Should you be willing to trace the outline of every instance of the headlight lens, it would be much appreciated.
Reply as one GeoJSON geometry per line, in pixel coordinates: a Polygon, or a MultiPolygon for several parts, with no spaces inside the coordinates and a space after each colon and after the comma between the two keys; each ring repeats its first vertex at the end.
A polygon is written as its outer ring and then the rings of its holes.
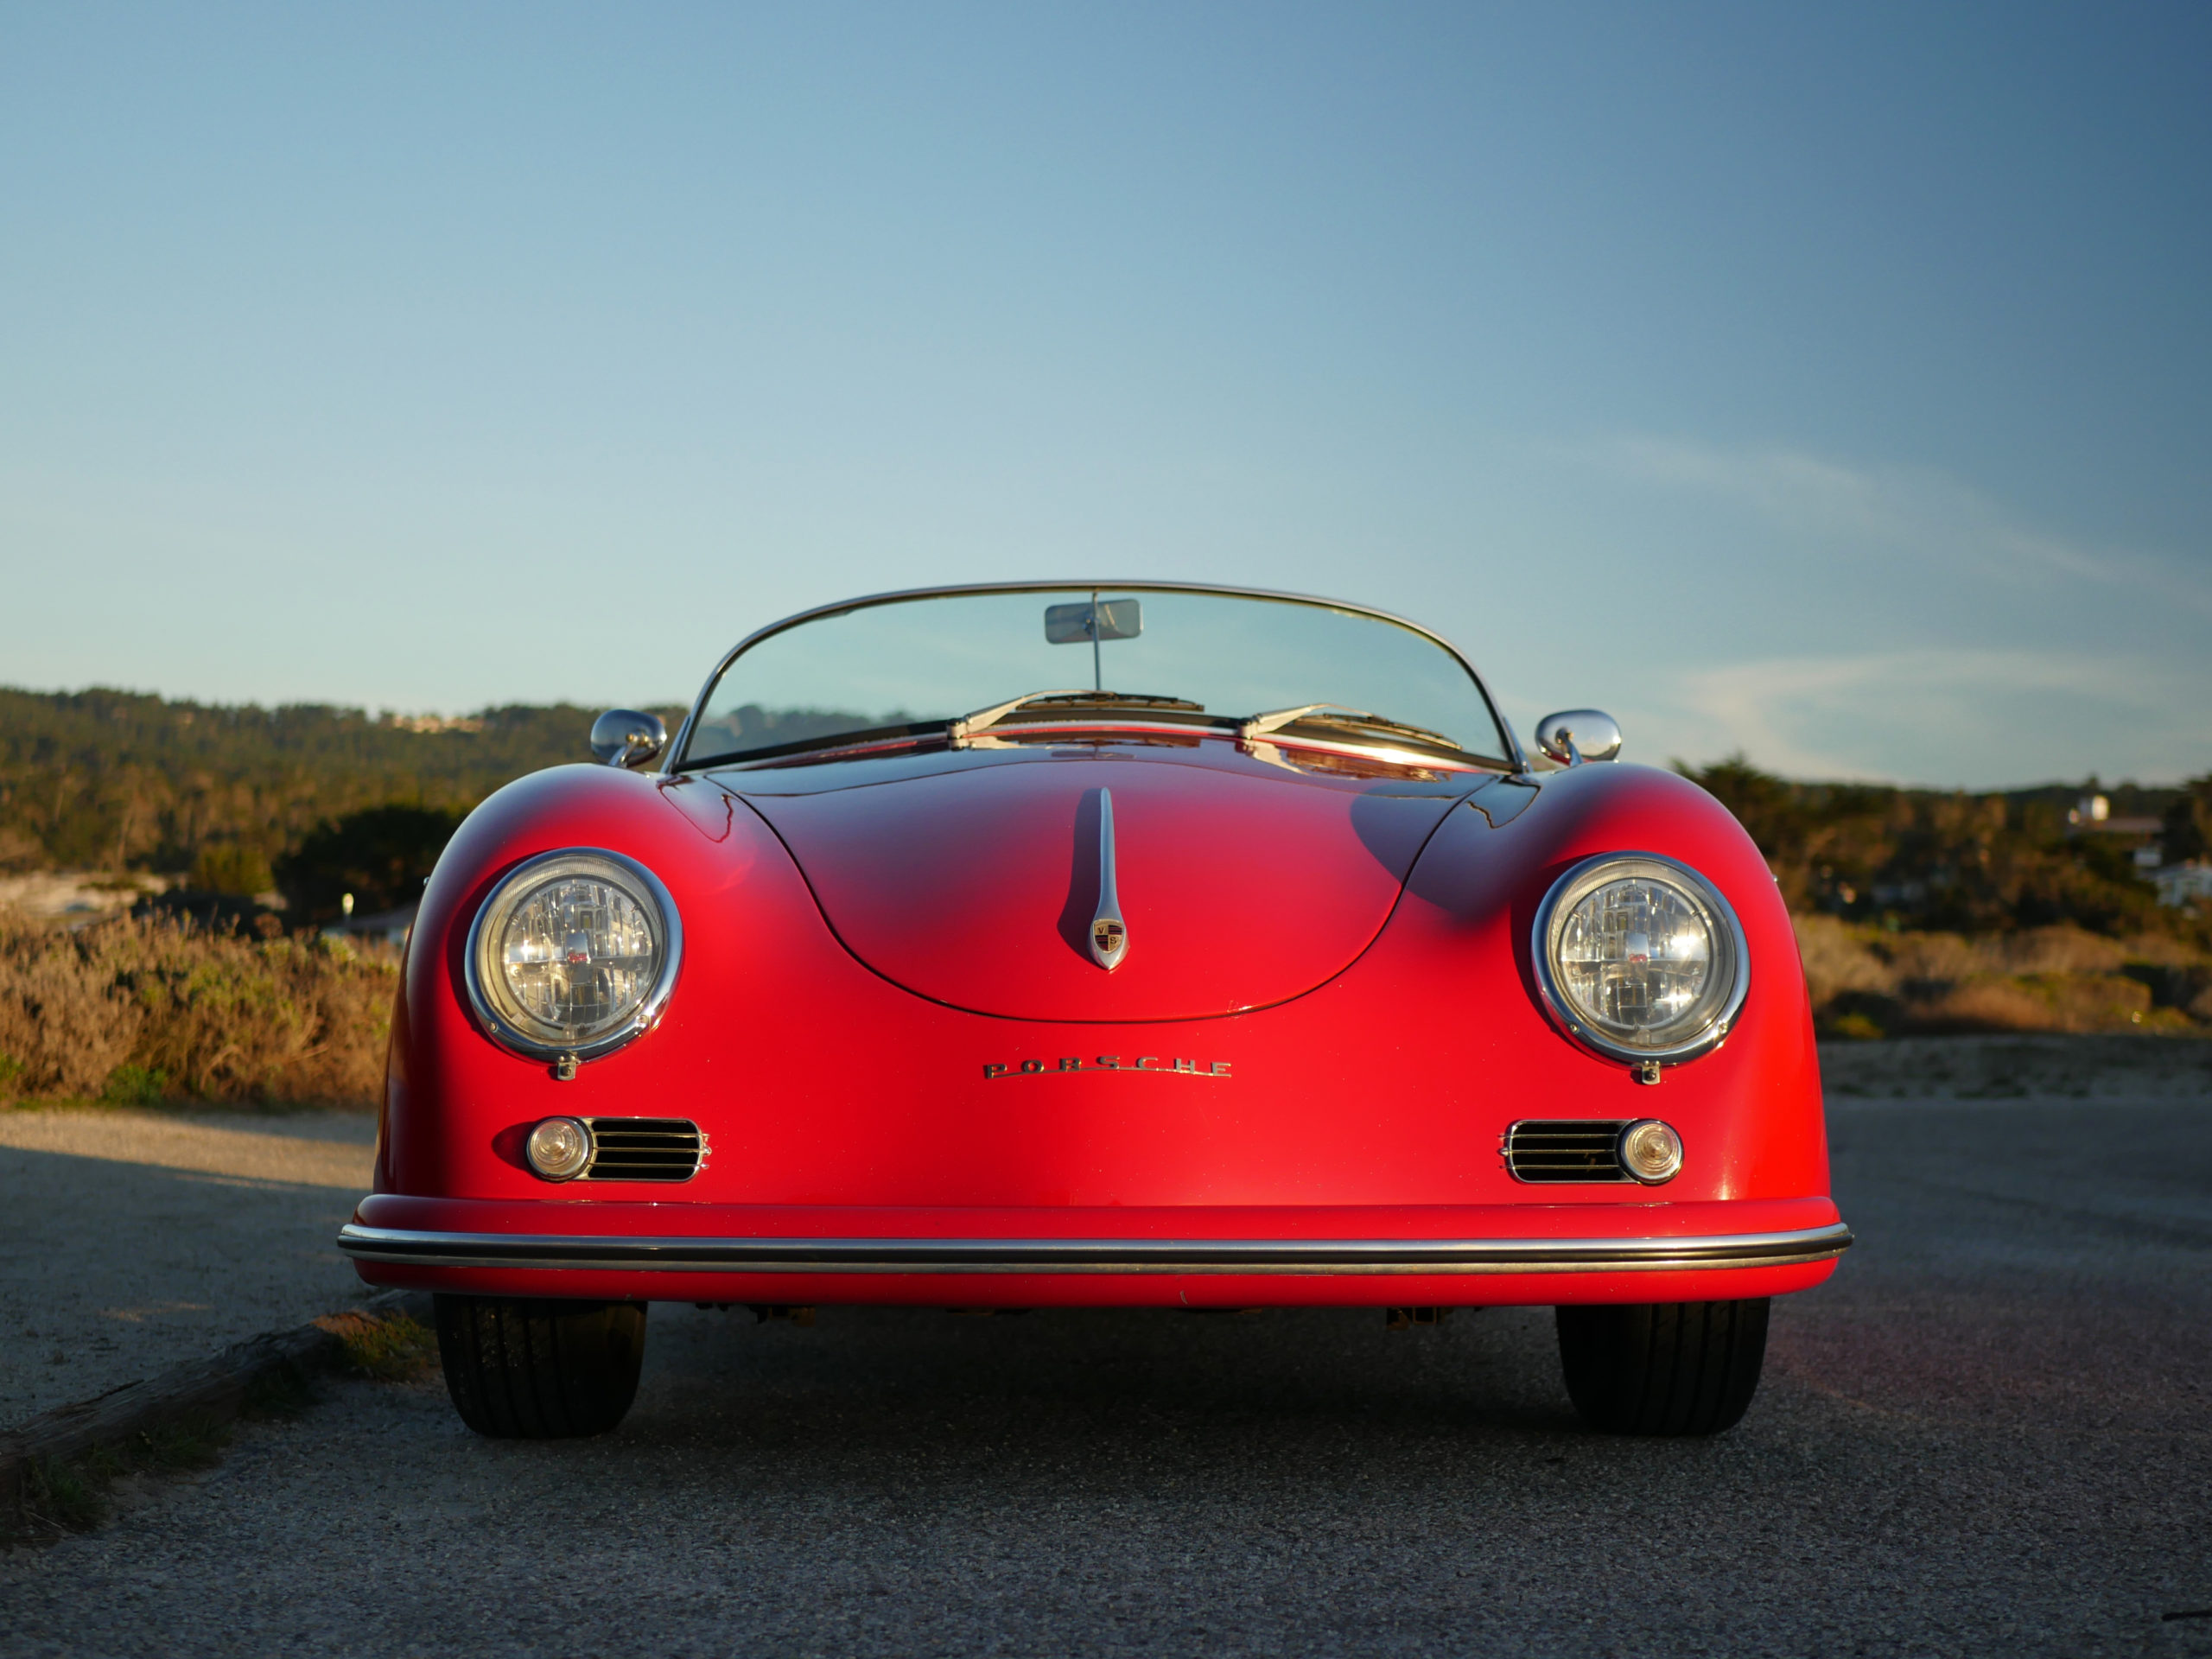
{"type": "Polygon", "coordinates": [[[524,862],[501,881],[487,899],[472,931],[468,956],[470,994],[492,1036],[508,1046],[537,1057],[601,1054],[648,1028],[658,1018],[672,983],[680,947],[680,927],[666,889],[644,867],[618,855],[590,849],[546,854],[524,862]]]}
{"type": "Polygon", "coordinates": [[[1619,855],[1586,860],[1560,879],[1539,912],[1532,946],[1546,1001],[1574,1035],[1601,1053],[1634,1062],[1685,1059],[1707,1051],[1723,1039],[1748,989],[1748,959],[1740,925],[1718,890],[1687,866],[1651,855],[1619,855]]]}

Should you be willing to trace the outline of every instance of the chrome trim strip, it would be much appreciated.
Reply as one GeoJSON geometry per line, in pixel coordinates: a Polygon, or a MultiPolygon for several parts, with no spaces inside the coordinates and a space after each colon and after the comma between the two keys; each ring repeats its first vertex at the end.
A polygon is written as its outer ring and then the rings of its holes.
{"type": "Polygon", "coordinates": [[[753,632],[730,650],[710,673],[671,744],[663,750],[660,771],[664,776],[682,770],[688,762],[689,741],[715,684],[734,662],[754,645],[800,624],[879,605],[926,598],[1001,594],[1089,591],[1094,594],[1115,588],[1132,592],[1182,593],[1249,598],[1315,606],[1347,612],[1400,626],[1433,642],[1459,663],[1474,683],[1508,748],[1515,772],[1529,772],[1532,765],[1518,738],[1471,661],[1443,636],[1405,617],[1355,602],[1277,590],[1175,581],[1027,581],[1023,582],[959,584],[884,592],[835,602],[797,613],[753,632]]]}
{"type": "Polygon", "coordinates": [[[1853,1243],[1848,1225],[1779,1232],[1672,1238],[1408,1240],[1244,1240],[667,1237],[596,1237],[417,1231],[346,1225],[336,1241],[340,1249],[360,1261],[454,1268],[817,1274],[1278,1274],[1285,1275],[1541,1274],[1781,1267],[1833,1260],[1853,1243]]]}
{"type": "Polygon", "coordinates": [[[1110,973],[1122,963],[1128,946],[1128,936],[1118,899],[1111,791],[1103,787],[1098,791],[1100,812],[1099,896],[1089,931],[1090,951],[1096,964],[1110,973]]]}

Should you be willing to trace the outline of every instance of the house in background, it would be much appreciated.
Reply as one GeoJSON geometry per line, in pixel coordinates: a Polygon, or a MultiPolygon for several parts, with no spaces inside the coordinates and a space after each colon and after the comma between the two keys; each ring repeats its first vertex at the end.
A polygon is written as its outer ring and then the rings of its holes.
{"type": "Polygon", "coordinates": [[[2168,906],[2182,906],[2212,901],[2212,861],[2189,860],[2148,871],[2145,876],[2158,889],[2159,905],[2168,906]]]}

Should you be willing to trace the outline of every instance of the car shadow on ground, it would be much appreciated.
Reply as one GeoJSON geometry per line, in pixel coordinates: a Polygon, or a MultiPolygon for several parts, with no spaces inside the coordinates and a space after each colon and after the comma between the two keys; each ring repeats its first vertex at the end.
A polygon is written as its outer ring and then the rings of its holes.
{"type": "Polygon", "coordinates": [[[760,1324],[742,1307],[726,1313],[656,1306],[638,1427],[728,1422],[749,1436],[889,1449],[917,1433],[933,1440],[962,1427],[1034,1440],[1073,1433],[1089,1445],[1116,1431],[1147,1441],[1164,1428],[1197,1438],[1341,1436],[1351,1431],[1462,1435],[1471,1426],[1548,1434],[1580,1429],[1556,1373],[1549,1309],[1462,1310],[1442,1325],[1389,1332],[1381,1310],[1273,1310],[1249,1315],[1198,1315],[1175,1310],[1054,1310],[982,1318],[923,1309],[823,1308],[811,1329],[781,1321],[760,1324]]]}

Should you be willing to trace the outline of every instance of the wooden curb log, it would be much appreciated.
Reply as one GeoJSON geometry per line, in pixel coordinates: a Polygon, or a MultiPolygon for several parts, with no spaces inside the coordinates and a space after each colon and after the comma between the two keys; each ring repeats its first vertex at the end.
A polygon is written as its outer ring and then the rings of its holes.
{"type": "MultiPolygon", "coordinates": [[[[119,1387],[93,1399],[54,1408],[0,1436],[0,1533],[19,1532],[25,1523],[25,1496],[31,1467],[41,1461],[60,1462],[80,1457],[99,1446],[123,1445],[135,1436],[188,1418],[226,1423],[238,1417],[251,1388],[263,1378],[289,1367],[309,1371],[332,1368],[344,1354],[344,1341],[334,1328],[346,1318],[341,1314],[241,1342],[209,1358],[183,1362],[145,1381],[119,1387]]],[[[430,1298],[423,1293],[394,1289],[369,1298],[349,1311],[379,1317],[402,1313],[428,1322],[430,1298]]]]}

